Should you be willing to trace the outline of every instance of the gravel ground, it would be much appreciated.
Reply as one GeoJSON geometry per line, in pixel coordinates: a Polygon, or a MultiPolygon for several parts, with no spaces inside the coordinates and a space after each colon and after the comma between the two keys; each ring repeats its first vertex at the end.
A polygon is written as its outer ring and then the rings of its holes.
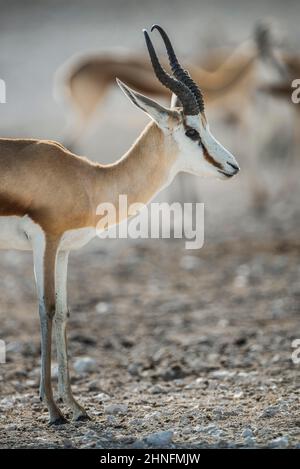
{"type": "Polygon", "coordinates": [[[69,335],[73,367],[72,378],[74,391],[90,412],[92,422],[71,424],[55,428],[47,426],[47,411],[38,399],[39,347],[38,322],[34,310],[34,297],[26,285],[26,264],[19,268],[18,288],[24,311],[11,292],[9,308],[12,312],[2,319],[2,330],[8,342],[8,363],[1,367],[0,402],[1,447],[23,447],[130,448],[159,446],[170,447],[300,447],[299,367],[291,361],[292,341],[299,337],[300,273],[299,265],[300,243],[284,242],[261,244],[231,242],[209,246],[196,254],[189,255],[179,242],[158,241],[155,245],[142,244],[115,246],[113,260],[103,248],[86,254],[79,270],[74,268],[81,257],[76,253],[71,263],[71,292],[74,305],[70,320],[69,335]]]}

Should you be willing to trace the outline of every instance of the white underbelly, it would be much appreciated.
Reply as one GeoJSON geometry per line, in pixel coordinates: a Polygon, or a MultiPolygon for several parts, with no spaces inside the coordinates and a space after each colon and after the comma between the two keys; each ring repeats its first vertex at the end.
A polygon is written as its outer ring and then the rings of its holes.
{"type": "Polygon", "coordinates": [[[92,227],[88,227],[86,228],[82,228],[65,232],[62,238],[60,245],[60,250],[72,250],[81,248],[96,236],[96,229],[92,227]]]}
{"type": "Polygon", "coordinates": [[[0,219],[0,249],[8,249],[27,250],[31,250],[31,244],[29,240],[28,235],[29,234],[26,230],[26,226],[28,225],[28,217],[7,216],[9,217],[2,216],[0,219]]]}
{"type": "MultiPolygon", "coordinates": [[[[2,216],[0,219],[0,249],[32,250],[33,240],[44,236],[44,232],[38,224],[34,223],[30,217],[26,216],[22,217],[14,216],[2,216]]],[[[60,243],[60,250],[71,250],[80,248],[89,242],[92,238],[96,236],[96,232],[95,228],[89,228],[82,228],[68,231],[64,233],[60,243]]]]}

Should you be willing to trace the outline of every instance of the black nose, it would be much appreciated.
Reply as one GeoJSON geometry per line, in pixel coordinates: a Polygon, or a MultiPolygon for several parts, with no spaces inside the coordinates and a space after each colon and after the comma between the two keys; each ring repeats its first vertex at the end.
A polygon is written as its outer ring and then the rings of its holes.
{"type": "Polygon", "coordinates": [[[239,167],[236,165],[230,162],[227,162],[227,164],[231,166],[235,171],[237,173],[239,171],[239,167]]]}

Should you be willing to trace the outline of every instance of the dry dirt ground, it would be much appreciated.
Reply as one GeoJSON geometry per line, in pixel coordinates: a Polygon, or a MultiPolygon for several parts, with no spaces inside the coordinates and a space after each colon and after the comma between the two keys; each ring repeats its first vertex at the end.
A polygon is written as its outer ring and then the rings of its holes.
{"type": "Polygon", "coordinates": [[[29,259],[10,268],[19,276],[14,280],[8,267],[1,286],[2,333],[8,343],[7,364],[1,366],[0,389],[0,423],[1,427],[0,446],[4,448],[74,447],[78,448],[149,447],[157,445],[167,447],[300,447],[299,366],[291,362],[292,340],[299,338],[300,274],[300,243],[293,241],[260,243],[246,242],[232,242],[213,244],[191,255],[178,241],[157,241],[150,244],[113,245],[113,256],[103,249],[98,248],[82,256],[75,254],[71,262],[70,289],[73,305],[69,328],[70,352],[77,371],[72,370],[74,392],[89,411],[92,421],[83,423],[72,423],[55,428],[47,426],[47,411],[38,398],[40,350],[37,318],[29,259]],[[80,371],[83,356],[89,356],[88,371],[80,371]],[[18,296],[12,291],[7,295],[11,285],[18,289],[18,296]]]}

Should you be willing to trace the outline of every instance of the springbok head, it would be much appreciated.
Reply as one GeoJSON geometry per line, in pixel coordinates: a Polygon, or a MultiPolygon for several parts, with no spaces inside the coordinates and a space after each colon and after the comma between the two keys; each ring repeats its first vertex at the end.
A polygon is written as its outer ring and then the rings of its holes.
{"type": "Polygon", "coordinates": [[[176,149],[177,156],[176,165],[178,171],[183,171],[205,177],[209,176],[224,179],[232,177],[239,171],[239,167],[233,155],[222,146],[211,134],[204,110],[204,99],[201,91],[187,71],[183,69],[178,61],[171,43],[165,31],[159,25],[153,25],[151,31],[157,29],[162,37],[166,47],[172,72],[172,76],[166,72],[161,65],[156,54],[154,47],[147,31],[143,31],[154,71],[159,81],[173,93],[171,107],[167,108],[153,100],[131,89],[123,83],[117,80],[120,87],[133,103],[151,117],[165,134],[167,144],[176,149]]]}

